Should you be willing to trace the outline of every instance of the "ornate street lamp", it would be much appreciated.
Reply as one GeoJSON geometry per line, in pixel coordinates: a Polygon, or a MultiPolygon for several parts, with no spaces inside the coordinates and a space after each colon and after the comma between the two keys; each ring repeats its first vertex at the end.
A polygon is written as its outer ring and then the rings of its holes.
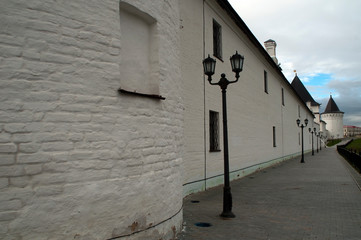
{"type": "Polygon", "coordinates": [[[318,143],[318,139],[320,135],[319,131],[318,134],[315,130],[316,142],[316,152],[318,153],[319,152],[318,143]]]}
{"type": "Polygon", "coordinates": [[[302,154],[301,161],[299,162],[304,163],[305,163],[304,158],[304,148],[303,133],[303,128],[307,126],[308,122],[308,119],[306,119],[304,120],[304,124],[301,124],[300,126],[301,120],[299,119],[297,119],[296,122],[299,128],[300,127],[302,129],[301,134],[302,138],[301,136],[302,140],[302,154]]]}
{"type": "Polygon", "coordinates": [[[212,76],[215,71],[216,60],[215,60],[209,56],[203,60],[204,74],[208,76],[208,80],[211,85],[219,85],[222,91],[222,103],[223,125],[223,130],[224,152],[224,178],[223,201],[223,211],[219,216],[226,218],[234,218],[235,216],[232,212],[232,198],[229,177],[229,163],[228,140],[227,116],[226,93],[227,85],[237,82],[239,78],[239,74],[243,68],[244,57],[236,52],[230,59],[232,70],[235,74],[236,80],[232,81],[229,81],[224,73],[221,74],[221,79],[216,83],[212,83],[212,76]]]}
{"type": "Polygon", "coordinates": [[[313,144],[314,146],[313,141],[313,133],[317,134],[316,133],[316,128],[313,129],[313,131],[310,127],[309,130],[310,134],[311,132],[312,140],[312,155],[314,155],[314,149],[313,144]]]}
{"type": "Polygon", "coordinates": [[[203,60],[204,74],[208,76],[208,81],[210,81],[212,80],[211,76],[214,74],[215,70],[216,60],[210,57],[210,55],[209,54],[207,58],[203,60]]]}

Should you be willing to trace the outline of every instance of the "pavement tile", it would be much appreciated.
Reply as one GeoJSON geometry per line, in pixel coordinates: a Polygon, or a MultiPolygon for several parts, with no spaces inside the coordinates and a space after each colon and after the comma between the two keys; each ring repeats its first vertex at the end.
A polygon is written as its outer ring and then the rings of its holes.
{"type": "Polygon", "coordinates": [[[314,155],[305,154],[305,163],[301,164],[299,158],[293,159],[260,171],[236,181],[231,182],[233,201],[233,212],[237,217],[233,219],[223,219],[218,216],[222,210],[222,202],[223,190],[222,186],[210,189],[206,191],[188,196],[184,200],[184,230],[177,238],[181,240],[218,240],[223,239],[232,240],[251,239],[258,240],[305,239],[332,239],[357,240],[361,239],[361,191],[357,184],[361,177],[350,169],[347,163],[337,152],[335,148],[327,148],[314,155]],[[211,223],[211,227],[198,227],[193,224],[200,222],[211,223]],[[192,201],[200,201],[193,204],[192,201]]]}

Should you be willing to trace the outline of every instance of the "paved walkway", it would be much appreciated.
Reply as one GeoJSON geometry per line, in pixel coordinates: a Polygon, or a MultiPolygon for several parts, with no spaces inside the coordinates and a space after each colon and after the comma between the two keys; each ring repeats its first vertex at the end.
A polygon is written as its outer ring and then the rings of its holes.
{"type": "Polygon", "coordinates": [[[317,239],[321,240],[332,239],[355,240],[361,239],[361,191],[356,181],[361,179],[360,175],[350,168],[345,160],[337,154],[335,147],[321,150],[313,156],[309,154],[305,155],[305,164],[300,164],[300,158],[287,161],[231,183],[233,198],[233,212],[237,218],[226,220],[218,217],[222,210],[222,187],[217,187],[204,192],[191,195],[184,199],[184,213],[185,229],[178,239],[185,240],[275,240],[288,239],[292,240],[305,239],[317,239]],[[198,227],[194,225],[199,222],[210,223],[211,227],[198,227]]]}

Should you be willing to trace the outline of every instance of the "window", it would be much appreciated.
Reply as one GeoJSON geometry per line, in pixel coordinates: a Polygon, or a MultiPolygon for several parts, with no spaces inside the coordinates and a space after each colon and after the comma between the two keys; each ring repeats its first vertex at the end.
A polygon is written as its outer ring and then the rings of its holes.
{"type": "Polygon", "coordinates": [[[210,151],[220,151],[219,140],[219,113],[214,111],[210,111],[210,116],[209,114],[210,120],[209,124],[210,138],[210,151]]]}
{"type": "Polygon", "coordinates": [[[300,146],[301,144],[301,140],[300,133],[298,133],[298,140],[300,146]]]}
{"type": "Polygon", "coordinates": [[[213,19],[213,52],[214,56],[222,60],[222,32],[221,25],[218,23],[213,19]]]}
{"type": "Polygon", "coordinates": [[[273,147],[276,147],[276,128],[277,127],[273,126],[273,147]]]}
{"type": "Polygon", "coordinates": [[[268,80],[267,73],[268,72],[264,71],[264,89],[265,93],[268,93],[268,80]]]}
{"type": "Polygon", "coordinates": [[[285,105],[284,96],[284,90],[282,87],[281,91],[282,97],[282,105],[284,106],[285,105]]]}
{"type": "Polygon", "coordinates": [[[300,105],[298,105],[298,117],[302,116],[300,114],[301,111],[300,110],[300,105]]]}

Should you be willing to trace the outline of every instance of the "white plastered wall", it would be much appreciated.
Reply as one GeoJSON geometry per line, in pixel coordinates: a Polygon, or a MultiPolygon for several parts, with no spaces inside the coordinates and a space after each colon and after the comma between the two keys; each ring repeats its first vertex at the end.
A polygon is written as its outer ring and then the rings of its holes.
{"type": "MultiPolygon", "coordinates": [[[[223,61],[217,59],[216,72],[213,78],[214,82],[219,81],[221,73],[225,73],[228,80],[234,80],[234,75],[231,71],[229,58],[237,51],[245,57],[244,65],[238,82],[228,86],[227,94],[228,114],[228,131],[231,179],[241,177],[260,168],[300,153],[299,135],[300,131],[296,123],[297,118],[303,119],[308,118],[312,123],[313,117],[308,109],[295,94],[290,87],[273,67],[269,63],[243,32],[242,33],[233,21],[215,1],[195,1],[185,0],[180,2],[182,27],[181,32],[181,43],[183,80],[185,88],[185,136],[187,140],[185,144],[184,166],[185,166],[184,195],[216,185],[222,184],[223,164],[222,111],[221,89],[217,86],[211,86],[203,75],[202,60],[210,54],[213,58],[213,42],[212,23],[214,18],[222,27],[223,61]],[[221,152],[209,152],[209,110],[219,112],[221,152]],[[266,70],[268,74],[268,94],[264,92],[263,74],[266,70]],[[273,126],[276,126],[276,147],[273,147],[273,126]],[[283,87],[286,105],[282,105],[281,94],[283,87]],[[302,107],[298,117],[298,105],[302,107]]],[[[305,150],[309,150],[311,146],[305,133],[305,150]]]]}
{"type": "Polygon", "coordinates": [[[343,138],[343,113],[324,113],[326,114],[322,114],[322,120],[326,122],[327,123],[326,127],[328,131],[328,137],[332,139],[343,138]]]}

